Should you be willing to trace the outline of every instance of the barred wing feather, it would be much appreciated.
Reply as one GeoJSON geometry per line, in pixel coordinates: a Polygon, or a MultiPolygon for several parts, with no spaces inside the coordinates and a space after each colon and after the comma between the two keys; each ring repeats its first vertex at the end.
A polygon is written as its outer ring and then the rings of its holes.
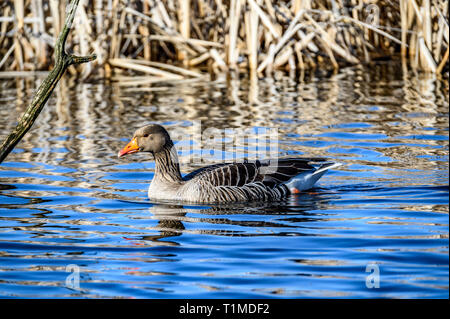
{"type": "Polygon", "coordinates": [[[183,178],[185,181],[194,180],[205,182],[213,186],[238,186],[238,187],[257,182],[261,182],[268,187],[273,187],[279,184],[284,183],[302,172],[316,169],[310,164],[316,162],[325,162],[324,158],[284,158],[286,159],[268,160],[263,160],[247,161],[240,163],[225,163],[208,166],[197,170],[187,175],[183,178]]]}

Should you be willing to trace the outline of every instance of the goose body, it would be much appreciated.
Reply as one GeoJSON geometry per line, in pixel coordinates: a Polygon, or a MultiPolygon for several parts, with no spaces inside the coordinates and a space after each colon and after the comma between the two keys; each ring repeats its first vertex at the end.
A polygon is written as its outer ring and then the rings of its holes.
{"type": "Polygon", "coordinates": [[[177,153],[168,133],[161,125],[149,125],[137,130],[133,138],[119,153],[119,157],[139,151],[146,151],[153,154],[155,161],[155,174],[148,190],[148,197],[153,200],[176,201],[203,203],[219,203],[257,201],[270,201],[282,199],[293,193],[297,193],[313,187],[314,183],[328,170],[341,164],[329,162],[322,158],[288,158],[269,160],[246,161],[238,163],[224,163],[203,167],[182,177],[179,168],[177,153]]]}

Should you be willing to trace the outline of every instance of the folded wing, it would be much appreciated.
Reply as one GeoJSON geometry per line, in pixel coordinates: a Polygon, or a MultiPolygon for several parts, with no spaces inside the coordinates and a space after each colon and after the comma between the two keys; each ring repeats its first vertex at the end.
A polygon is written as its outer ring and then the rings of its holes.
{"type": "Polygon", "coordinates": [[[197,170],[185,176],[183,180],[187,181],[197,179],[212,186],[238,186],[238,187],[257,182],[261,182],[268,187],[273,187],[279,184],[284,183],[302,172],[315,170],[313,163],[319,163],[323,164],[326,160],[322,158],[287,158],[283,159],[246,161],[241,163],[226,163],[208,166],[197,170]]]}

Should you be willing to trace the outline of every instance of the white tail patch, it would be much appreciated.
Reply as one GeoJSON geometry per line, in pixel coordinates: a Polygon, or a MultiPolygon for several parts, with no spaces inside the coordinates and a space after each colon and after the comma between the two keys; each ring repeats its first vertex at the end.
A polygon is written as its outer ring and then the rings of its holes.
{"type": "Polygon", "coordinates": [[[344,165],[341,163],[331,163],[329,164],[324,164],[315,171],[314,171],[312,175],[314,175],[328,170],[331,169],[344,165]]]}
{"type": "Polygon", "coordinates": [[[295,193],[312,188],[315,183],[324,175],[324,173],[330,169],[338,167],[342,165],[341,163],[327,163],[322,165],[316,170],[312,170],[301,173],[290,180],[284,184],[290,189],[291,193],[295,193]]]}

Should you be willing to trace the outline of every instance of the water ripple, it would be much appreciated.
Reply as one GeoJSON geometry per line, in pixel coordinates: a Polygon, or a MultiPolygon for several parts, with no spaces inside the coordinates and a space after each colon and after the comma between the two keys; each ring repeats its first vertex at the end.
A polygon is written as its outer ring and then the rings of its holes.
{"type": "MultiPolygon", "coordinates": [[[[380,64],[368,70],[358,67],[342,69],[339,74],[319,77],[311,75],[302,81],[282,77],[278,82],[260,78],[257,87],[245,78],[164,86],[152,91],[111,86],[100,83],[61,85],[40,116],[34,127],[0,167],[0,296],[10,298],[204,298],[448,298],[448,194],[448,96],[423,75],[403,75],[397,66],[380,64]],[[345,164],[326,174],[314,189],[278,202],[228,205],[193,205],[153,202],[146,198],[147,187],[154,175],[154,163],[145,154],[117,160],[117,150],[127,142],[133,131],[144,123],[157,122],[166,125],[180,145],[192,145],[192,150],[180,152],[181,169],[186,173],[197,168],[189,160],[190,155],[209,154],[214,145],[193,143],[186,140],[199,119],[203,130],[247,128],[257,129],[278,128],[280,156],[324,156],[345,164]],[[366,288],[367,265],[378,265],[380,273],[380,289],[366,288]],[[70,264],[80,268],[80,289],[67,286],[70,264]]],[[[0,136],[6,135],[24,106],[17,95],[31,97],[37,83],[20,79],[13,83],[0,82],[0,136]]],[[[233,154],[229,148],[214,154],[216,160],[233,154]]],[[[251,149],[244,145],[238,145],[238,159],[251,149]]]]}

